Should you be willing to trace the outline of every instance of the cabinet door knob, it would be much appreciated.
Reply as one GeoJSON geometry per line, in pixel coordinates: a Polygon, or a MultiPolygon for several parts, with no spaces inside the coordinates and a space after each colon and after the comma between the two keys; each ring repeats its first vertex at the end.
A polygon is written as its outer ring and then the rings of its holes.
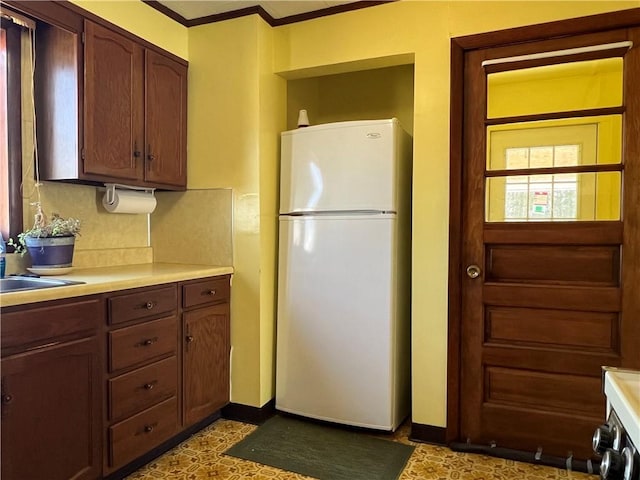
{"type": "Polygon", "coordinates": [[[155,337],[147,339],[141,341],[139,344],[139,345],[144,346],[149,346],[157,342],[158,341],[158,337],[155,337]]]}
{"type": "Polygon", "coordinates": [[[150,161],[156,160],[155,159],[154,153],[153,155],[151,148],[151,145],[148,145],[148,150],[147,159],[150,161]]]}
{"type": "Polygon", "coordinates": [[[194,338],[193,336],[189,335],[187,335],[185,339],[187,343],[189,343],[193,342],[194,338]]]}
{"type": "Polygon", "coordinates": [[[1,396],[1,400],[3,404],[7,404],[11,402],[13,399],[12,395],[6,394],[5,394],[1,396]]]}

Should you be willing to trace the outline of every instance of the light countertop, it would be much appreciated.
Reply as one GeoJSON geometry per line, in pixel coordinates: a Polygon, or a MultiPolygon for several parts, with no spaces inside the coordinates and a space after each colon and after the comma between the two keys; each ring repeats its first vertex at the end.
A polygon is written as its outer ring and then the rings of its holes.
{"type": "Polygon", "coordinates": [[[84,284],[2,293],[0,297],[0,306],[4,307],[101,293],[182,281],[233,273],[233,268],[229,266],[220,266],[156,263],[134,265],[79,269],[74,269],[71,273],[57,277],[43,277],[85,282],[84,284]]]}
{"type": "Polygon", "coordinates": [[[609,404],[615,411],[635,446],[640,445],[640,371],[614,368],[607,368],[605,373],[604,390],[609,404]]]}

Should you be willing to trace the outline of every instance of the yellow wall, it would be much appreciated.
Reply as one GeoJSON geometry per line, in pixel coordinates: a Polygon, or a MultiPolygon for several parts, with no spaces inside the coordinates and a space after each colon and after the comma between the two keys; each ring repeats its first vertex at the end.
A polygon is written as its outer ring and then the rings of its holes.
{"type": "MultiPolygon", "coordinates": [[[[446,387],[449,135],[449,50],[451,37],[640,6],[640,2],[576,1],[521,2],[447,1],[401,1],[275,28],[268,27],[257,15],[188,29],[189,91],[189,189],[233,188],[233,254],[235,270],[232,305],[233,328],[232,401],[259,407],[273,395],[273,352],[275,268],[278,131],[286,129],[286,79],[304,78],[414,63],[413,122],[414,141],[413,294],[412,312],[413,422],[438,426],[446,426],[446,387]]],[[[131,6],[129,2],[101,6],[104,16],[163,47],[166,24],[148,6],[131,6]],[[138,18],[119,18],[124,3],[138,18]],[[161,27],[146,31],[156,20],[161,27]]],[[[185,57],[185,42],[181,32],[165,48],[185,57]]],[[[77,2],[95,13],[102,12],[93,2],[77,2]]]]}
{"type": "Polygon", "coordinates": [[[413,241],[412,361],[413,377],[413,422],[439,426],[446,426],[447,271],[448,267],[449,85],[449,46],[451,37],[640,6],[639,2],[481,2],[435,2],[407,0],[276,28],[274,32],[278,44],[274,66],[275,71],[284,74],[311,72],[317,76],[326,66],[328,73],[337,65],[348,65],[366,60],[411,54],[415,57],[414,126],[413,241]]]}
{"type": "Polygon", "coordinates": [[[188,39],[187,28],[171,19],[158,11],[139,1],[123,0],[119,1],[99,0],[70,0],[71,2],[96,15],[115,24],[128,31],[184,59],[188,59],[188,39]]]}
{"type": "Polygon", "coordinates": [[[271,74],[272,40],[270,29],[257,15],[215,24],[192,27],[189,32],[189,126],[188,135],[189,157],[188,188],[233,188],[233,260],[234,270],[232,304],[232,401],[258,407],[273,397],[274,368],[275,268],[277,234],[276,223],[279,131],[284,130],[285,81],[271,74]]]}
{"type": "Polygon", "coordinates": [[[352,72],[290,80],[287,85],[287,130],[296,128],[299,109],[307,109],[311,125],[350,120],[364,120],[396,117],[405,130],[412,134],[413,130],[414,104],[414,80],[413,57],[410,64],[356,71],[352,72]]]}
{"type": "Polygon", "coordinates": [[[286,113],[283,107],[286,103],[286,82],[280,77],[273,75],[272,62],[275,47],[271,27],[261,21],[258,24],[258,63],[259,93],[258,106],[260,127],[259,132],[259,148],[258,157],[260,176],[259,182],[260,200],[259,204],[260,234],[260,395],[258,405],[263,405],[275,396],[275,336],[277,265],[278,223],[277,219],[279,202],[279,150],[280,140],[279,133],[286,128],[286,113]]]}

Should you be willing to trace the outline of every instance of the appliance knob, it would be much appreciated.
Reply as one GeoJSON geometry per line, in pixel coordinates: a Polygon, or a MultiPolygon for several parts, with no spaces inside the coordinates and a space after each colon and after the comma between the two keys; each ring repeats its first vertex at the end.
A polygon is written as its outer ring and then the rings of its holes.
{"type": "Polygon", "coordinates": [[[613,448],[614,438],[614,434],[611,428],[607,423],[598,427],[595,431],[592,438],[592,443],[593,451],[601,456],[608,448],[613,448]]]}
{"type": "Polygon", "coordinates": [[[635,466],[634,452],[632,448],[626,446],[622,451],[622,455],[624,463],[624,473],[622,479],[625,480],[631,480],[634,478],[635,466]]]}
{"type": "Polygon", "coordinates": [[[623,480],[623,477],[625,469],[625,462],[623,456],[619,453],[611,449],[607,449],[603,455],[600,467],[600,475],[602,480],[623,480]]]}

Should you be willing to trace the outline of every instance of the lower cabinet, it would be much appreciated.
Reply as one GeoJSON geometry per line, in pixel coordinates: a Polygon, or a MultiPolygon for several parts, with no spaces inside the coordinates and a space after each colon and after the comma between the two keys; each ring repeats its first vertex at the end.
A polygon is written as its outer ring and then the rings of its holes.
{"type": "Polygon", "coordinates": [[[108,308],[106,329],[107,349],[105,374],[107,395],[104,474],[113,474],[177,434],[215,413],[229,402],[230,317],[229,312],[230,276],[221,276],[112,293],[107,299],[108,308]]]}
{"type": "Polygon", "coordinates": [[[126,471],[128,465],[200,421],[214,414],[229,402],[230,317],[229,313],[230,275],[30,305],[3,308],[0,320],[2,355],[0,366],[1,378],[1,480],[94,480],[126,471]]]}
{"type": "Polygon", "coordinates": [[[107,353],[107,418],[105,448],[105,473],[114,472],[174,436],[179,430],[178,385],[178,313],[177,284],[172,284],[113,294],[108,298],[107,353]]]}
{"type": "Polygon", "coordinates": [[[178,426],[177,405],[176,397],[174,396],[169,399],[109,427],[110,441],[110,449],[112,464],[116,466],[122,466],[137,458],[160,444],[175,434],[178,426]]]}
{"type": "Polygon", "coordinates": [[[1,458],[1,479],[6,480],[84,480],[101,478],[101,454],[102,399],[100,346],[95,332],[77,332],[74,327],[85,329],[96,324],[99,318],[98,302],[71,302],[68,306],[62,305],[45,309],[31,309],[17,313],[2,313],[2,325],[12,340],[19,341],[17,333],[22,321],[26,330],[35,326],[49,324],[41,333],[46,331],[49,338],[28,346],[30,338],[22,337],[26,350],[3,342],[3,352],[13,352],[1,359],[1,458]],[[92,312],[92,316],[83,318],[81,312],[92,312]],[[84,320],[83,326],[76,320],[84,320]],[[85,338],[68,339],[80,336],[85,338]]]}
{"type": "Polygon", "coordinates": [[[184,426],[188,427],[218,410],[229,402],[230,362],[230,314],[229,310],[230,292],[230,276],[223,276],[182,283],[181,287],[182,299],[183,363],[183,412],[184,426]]]}
{"type": "Polygon", "coordinates": [[[183,359],[183,378],[184,418],[185,426],[191,425],[223,407],[229,402],[229,364],[230,342],[229,308],[227,303],[183,313],[183,326],[185,334],[185,341],[183,359]]]}

